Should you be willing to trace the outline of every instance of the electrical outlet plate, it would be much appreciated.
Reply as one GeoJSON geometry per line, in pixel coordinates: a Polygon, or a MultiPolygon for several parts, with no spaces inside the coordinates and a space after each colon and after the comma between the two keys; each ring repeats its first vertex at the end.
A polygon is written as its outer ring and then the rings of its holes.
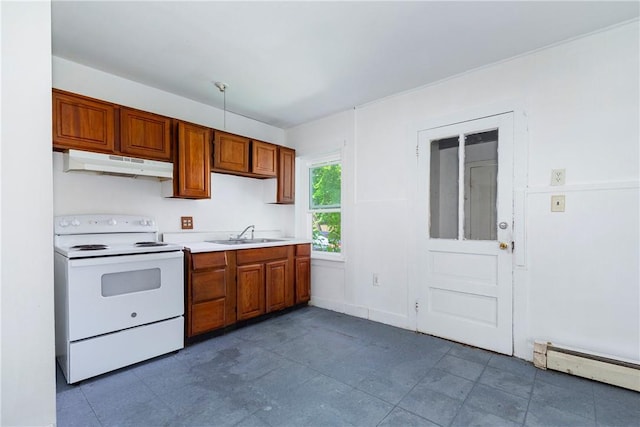
{"type": "Polygon", "coordinates": [[[184,229],[193,229],[193,218],[190,216],[182,216],[181,219],[181,228],[184,229]]]}
{"type": "Polygon", "coordinates": [[[378,287],[380,286],[379,277],[378,273],[373,273],[373,285],[374,287],[378,287]]]}
{"type": "Polygon", "coordinates": [[[565,196],[563,195],[552,195],[551,198],[551,212],[564,212],[565,210],[565,196]]]}
{"type": "Polygon", "coordinates": [[[565,185],[565,181],[566,171],[565,169],[553,169],[551,175],[551,186],[560,186],[565,185]]]}

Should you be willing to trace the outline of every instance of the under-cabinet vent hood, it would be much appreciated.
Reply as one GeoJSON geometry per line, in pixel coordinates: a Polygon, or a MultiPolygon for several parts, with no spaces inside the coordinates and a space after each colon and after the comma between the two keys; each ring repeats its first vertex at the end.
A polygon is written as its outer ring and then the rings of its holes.
{"type": "Polygon", "coordinates": [[[142,176],[155,177],[163,179],[169,179],[173,178],[173,163],[134,158],[117,155],[104,154],[74,150],[68,150],[64,155],[64,171],[90,171],[123,176],[142,176]]]}

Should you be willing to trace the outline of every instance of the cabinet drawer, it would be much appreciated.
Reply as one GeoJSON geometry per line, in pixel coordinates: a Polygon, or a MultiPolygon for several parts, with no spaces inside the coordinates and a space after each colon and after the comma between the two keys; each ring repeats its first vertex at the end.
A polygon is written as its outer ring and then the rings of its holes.
{"type": "Polygon", "coordinates": [[[274,247],[250,249],[241,250],[237,251],[237,264],[247,264],[251,263],[269,261],[271,260],[287,258],[289,249],[292,246],[277,246],[279,247],[274,247]]]}
{"type": "Polygon", "coordinates": [[[217,267],[223,267],[227,265],[226,254],[225,252],[209,252],[207,253],[200,253],[192,255],[192,266],[193,270],[198,270],[217,267]]]}
{"type": "Polygon", "coordinates": [[[219,328],[224,326],[225,322],[225,298],[192,305],[191,314],[190,335],[193,335],[219,328]]]}
{"type": "Polygon", "coordinates": [[[197,303],[208,300],[225,297],[226,295],[226,271],[224,267],[219,269],[202,272],[196,272],[192,273],[192,302],[197,303]]]}
{"type": "Polygon", "coordinates": [[[310,256],[311,251],[310,244],[298,244],[300,245],[296,245],[296,251],[295,255],[298,256],[310,256]]]}

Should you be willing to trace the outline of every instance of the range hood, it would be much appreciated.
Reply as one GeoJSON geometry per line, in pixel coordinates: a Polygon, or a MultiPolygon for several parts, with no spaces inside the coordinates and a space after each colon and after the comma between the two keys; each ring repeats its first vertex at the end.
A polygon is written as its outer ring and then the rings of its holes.
{"type": "Polygon", "coordinates": [[[142,176],[155,177],[163,179],[173,179],[173,163],[134,158],[117,155],[104,154],[75,150],[68,150],[64,155],[64,171],[90,171],[123,176],[142,176]]]}

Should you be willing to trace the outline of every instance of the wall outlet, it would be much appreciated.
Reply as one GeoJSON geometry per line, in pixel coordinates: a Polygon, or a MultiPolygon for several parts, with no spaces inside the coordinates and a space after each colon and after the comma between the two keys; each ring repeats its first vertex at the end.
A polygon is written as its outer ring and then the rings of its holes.
{"type": "Polygon", "coordinates": [[[373,273],[372,279],[372,283],[374,287],[379,287],[380,285],[379,277],[378,273],[373,273]]]}
{"type": "Polygon", "coordinates": [[[182,216],[181,219],[181,228],[184,229],[193,229],[193,218],[190,216],[182,216]]]}
{"type": "Polygon", "coordinates": [[[551,186],[560,186],[565,185],[565,181],[566,171],[565,169],[554,169],[552,170],[551,179],[551,186]]]}
{"type": "Polygon", "coordinates": [[[565,196],[563,195],[552,195],[551,198],[551,212],[564,212],[565,210],[565,196]]]}

